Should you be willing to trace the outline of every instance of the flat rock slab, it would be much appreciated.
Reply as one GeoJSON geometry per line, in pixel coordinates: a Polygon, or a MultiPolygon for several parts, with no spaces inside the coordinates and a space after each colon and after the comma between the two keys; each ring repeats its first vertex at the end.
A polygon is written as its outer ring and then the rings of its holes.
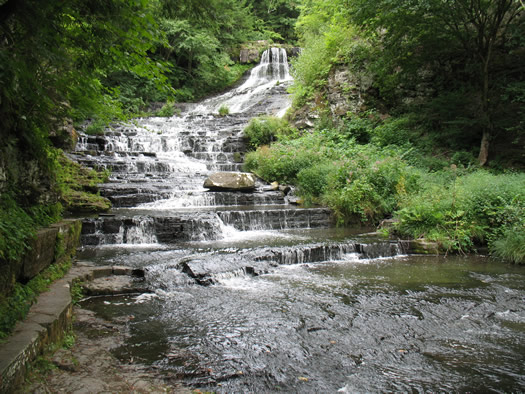
{"type": "Polygon", "coordinates": [[[110,276],[98,278],[83,284],[83,289],[85,294],[90,296],[101,295],[113,295],[117,294],[140,293],[150,292],[144,284],[145,280],[123,275],[110,275],[110,276]]]}
{"type": "Polygon", "coordinates": [[[255,190],[256,177],[252,173],[236,172],[217,172],[209,176],[204,183],[204,187],[214,191],[240,191],[247,192],[255,190]]]}
{"type": "MultiPolygon", "coordinates": [[[[12,392],[23,383],[27,368],[40,353],[51,343],[57,343],[71,324],[72,320],[72,303],[70,291],[72,283],[76,281],[93,281],[93,292],[98,291],[94,294],[115,294],[144,292],[149,291],[142,286],[144,274],[143,270],[117,266],[101,267],[95,267],[84,263],[78,262],[63,279],[58,280],[51,285],[48,291],[39,295],[38,300],[31,308],[25,320],[17,323],[14,331],[5,343],[0,344],[0,393],[12,392]]],[[[85,392],[99,392],[95,390],[85,392]]],[[[69,385],[65,385],[69,389],[69,385]]]]}
{"type": "Polygon", "coordinates": [[[37,369],[33,371],[28,384],[19,392],[42,393],[156,393],[191,394],[193,391],[181,385],[176,377],[171,374],[159,374],[153,369],[130,360],[118,359],[111,352],[123,345],[127,334],[127,320],[120,323],[110,322],[96,316],[94,312],[75,307],[74,312],[75,316],[74,327],[76,338],[74,345],[69,348],[61,348],[50,357],[49,361],[57,367],[47,372],[42,372],[37,369]]]}

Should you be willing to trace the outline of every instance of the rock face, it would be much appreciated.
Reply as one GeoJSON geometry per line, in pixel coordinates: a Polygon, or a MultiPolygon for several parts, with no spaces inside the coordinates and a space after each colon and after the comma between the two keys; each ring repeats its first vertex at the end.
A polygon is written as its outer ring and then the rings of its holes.
{"type": "Polygon", "coordinates": [[[249,49],[241,49],[240,52],[239,61],[241,64],[254,63],[258,63],[260,59],[261,55],[259,49],[255,48],[251,48],[249,49]]]}
{"type": "Polygon", "coordinates": [[[239,62],[242,64],[257,63],[260,61],[262,52],[269,47],[270,43],[265,40],[254,41],[248,42],[243,45],[240,50],[239,57],[239,62]]]}
{"type": "Polygon", "coordinates": [[[60,262],[65,258],[73,256],[79,244],[82,224],[81,220],[69,219],[39,230],[35,238],[29,241],[29,249],[21,260],[16,262],[3,261],[0,257],[0,266],[3,268],[0,271],[0,294],[10,294],[16,281],[26,283],[53,263],[60,262]]]}
{"type": "Polygon", "coordinates": [[[204,183],[204,187],[214,191],[222,191],[227,190],[232,191],[240,191],[247,192],[255,190],[255,183],[256,179],[254,175],[250,173],[234,172],[217,172],[207,178],[204,183]]]}

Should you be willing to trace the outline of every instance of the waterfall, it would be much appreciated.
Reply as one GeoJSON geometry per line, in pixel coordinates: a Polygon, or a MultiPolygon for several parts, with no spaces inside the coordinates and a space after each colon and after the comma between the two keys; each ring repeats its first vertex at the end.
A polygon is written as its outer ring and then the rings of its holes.
{"type": "Polygon", "coordinates": [[[292,79],[289,73],[289,69],[286,51],[282,48],[271,48],[264,51],[261,57],[260,64],[252,70],[249,79],[237,90],[242,91],[250,87],[263,85],[264,83],[276,81],[283,82],[288,81],[292,79]]]}
{"type": "MultiPolygon", "coordinates": [[[[259,65],[252,69],[249,77],[241,86],[226,93],[206,100],[198,106],[193,112],[195,114],[214,113],[218,113],[219,109],[224,106],[228,108],[230,114],[235,113],[242,113],[252,109],[257,106],[268,92],[277,85],[282,86],[284,90],[288,83],[293,80],[289,72],[289,67],[287,57],[286,50],[282,48],[269,48],[263,52],[259,65]]],[[[284,97],[282,101],[268,105],[263,104],[261,108],[268,114],[279,116],[292,104],[288,97],[284,97]]]]}

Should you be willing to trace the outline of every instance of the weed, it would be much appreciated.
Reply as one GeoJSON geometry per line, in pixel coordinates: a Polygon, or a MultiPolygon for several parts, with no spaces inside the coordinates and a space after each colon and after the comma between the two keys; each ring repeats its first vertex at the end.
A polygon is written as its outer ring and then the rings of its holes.
{"type": "Polygon", "coordinates": [[[223,104],[220,108],[219,107],[218,113],[220,116],[224,116],[229,115],[230,111],[229,107],[223,104]]]}

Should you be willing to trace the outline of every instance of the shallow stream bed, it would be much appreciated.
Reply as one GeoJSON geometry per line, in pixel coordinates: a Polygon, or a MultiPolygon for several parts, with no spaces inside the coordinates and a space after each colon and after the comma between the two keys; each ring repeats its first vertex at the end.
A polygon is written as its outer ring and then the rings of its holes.
{"type": "Polygon", "coordinates": [[[86,299],[83,305],[108,319],[127,320],[131,334],[126,344],[117,350],[117,357],[154,366],[161,370],[176,372],[189,386],[219,392],[383,392],[388,391],[423,392],[516,392],[525,390],[525,267],[507,266],[483,257],[446,257],[401,256],[389,258],[366,259],[350,254],[342,261],[287,265],[276,267],[267,274],[255,277],[243,275],[220,279],[213,286],[183,285],[161,289],[150,295],[86,299]]]}

